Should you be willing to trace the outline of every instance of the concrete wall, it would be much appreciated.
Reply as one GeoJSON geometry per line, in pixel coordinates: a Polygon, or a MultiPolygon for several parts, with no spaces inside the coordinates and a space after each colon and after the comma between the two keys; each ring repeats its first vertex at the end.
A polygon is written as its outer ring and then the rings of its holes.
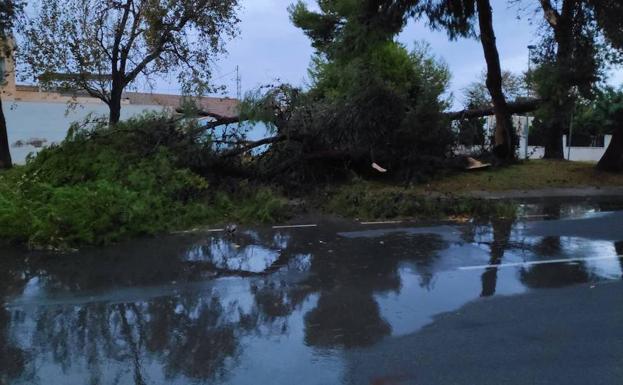
{"type": "MultiPolygon", "coordinates": [[[[46,139],[45,145],[59,142],[63,140],[71,123],[83,120],[90,113],[104,116],[108,116],[108,107],[102,103],[91,103],[82,105],[71,111],[67,110],[67,104],[60,103],[22,101],[3,101],[3,108],[6,116],[9,142],[11,146],[12,161],[16,164],[24,164],[27,155],[32,152],[37,152],[38,149],[30,145],[19,147],[12,146],[19,141],[28,141],[33,138],[46,139]]],[[[123,120],[146,111],[164,111],[163,107],[155,106],[123,105],[121,114],[123,120]]]]}
{"type": "MultiPolygon", "coordinates": [[[[612,135],[605,135],[604,140],[604,147],[581,147],[573,146],[569,147],[567,144],[567,136],[564,134],[562,141],[565,159],[573,161],[598,162],[604,154],[612,139],[612,135]]],[[[527,149],[529,159],[541,159],[544,155],[544,147],[528,146],[527,149]]],[[[525,159],[524,152],[525,147],[520,147],[520,158],[525,159]]],[[[525,146],[525,141],[522,140],[522,145],[525,146]]]]}

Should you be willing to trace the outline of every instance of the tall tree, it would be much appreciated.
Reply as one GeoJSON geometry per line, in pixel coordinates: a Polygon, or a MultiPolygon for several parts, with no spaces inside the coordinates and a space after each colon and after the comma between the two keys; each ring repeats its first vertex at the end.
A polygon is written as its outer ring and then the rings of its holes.
{"type": "Polygon", "coordinates": [[[543,82],[548,85],[546,90],[542,88],[541,92],[547,100],[543,108],[547,109],[545,125],[545,158],[554,159],[563,159],[564,155],[562,143],[562,136],[570,121],[574,101],[571,92],[572,87],[576,84],[573,55],[574,40],[579,37],[574,32],[574,24],[578,24],[575,20],[581,17],[581,2],[577,0],[564,0],[559,8],[548,0],[539,0],[543,11],[544,19],[551,28],[552,34],[545,37],[545,50],[550,56],[541,61],[543,68],[542,76],[548,78],[543,82]],[[548,39],[553,43],[554,47],[549,44],[548,39]]]}
{"type": "Polygon", "coordinates": [[[502,90],[502,74],[493,26],[491,6],[488,0],[366,0],[360,3],[361,11],[355,16],[361,27],[353,31],[351,23],[347,23],[340,16],[344,11],[353,9],[353,3],[348,1],[318,1],[322,14],[303,12],[305,8],[300,2],[294,7],[293,18],[295,23],[305,30],[312,39],[316,48],[327,49],[338,33],[342,47],[345,43],[351,46],[367,41],[378,34],[393,35],[399,32],[410,17],[418,18],[427,17],[434,28],[445,28],[451,38],[477,36],[474,31],[477,23],[480,31],[479,37],[481,41],[487,64],[487,87],[490,93],[497,122],[495,137],[495,154],[503,160],[509,160],[515,157],[515,134],[506,98],[502,90]]]}
{"type": "Polygon", "coordinates": [[[486,85],[490,95],[494,114],[496,118],[494,154],[503,161],[513,160],[515,156],[516,140],[516,134],[512,122],[512,113],[509,108],[503,89],[503,74],[501,68],[495,33],[493,26],[493,15],[490,0],[428,0],[423,7],[424,12],[428,17],[433,28],[444,28],[448,33],[450,38],[465,37],[478,37],[483,48],[487,68],[486,75],[486,85]],[[474,31],[477,24],[479,34],[474,31]]]}
{"type": "Polygon", "coordinates": [[[497,156],[503,159],[513,159],[515,156],[516,134],[513,125],[510,111],[502,88],[503,84],[502,74],[498,50],[497,49],[495,33],[493,27],[493,19],[491,6],[489,0],[476,0],[478,15],[478,21],[480,33],[480,38],[487,66],[487,73],[486,84],[492,99],[493,108],[496,119],[495,140],[495,145],[494,150],[497,156]]]}
{"type": "MultiPolygon", "coordinates": [[[[605,37],[608,42],[612,47],[620,52],[623,52],[623,3],[618,0],[591,0],[591,3],[594,7],[597,23],[602,30],[605,37]]],[[[598,163],[597,168],[606,171],[623,172],[623,98],[618,98],[619,103],[614,103],[610,108],[613,112],[611,121],[613,125],[613,138],[603,157],[598,163]]]]}
{"type": "Polygon", "coordinates": [[[112,125],[119,121],[123,91],[139,79],[150,81],[154,76],[175,73],[187,93],[202,94],[209,90],[209,83],[213,58],[224,51],[224,41],[236,35],[238,19],[236,15],[239,0],[40,0],[35,13],[22,25],[22,55],[29,70],[29,75],[49,85],[75,91],[83,91],[107,104],[110,110],[109,120],[112,125]]]}
{"type": "MultiPolygon", "coordinates": [[[[545,125],[545,158],[563,158],[562,135],[569,129],[577,96],[590,100],[596,95],[595,91],[604,79],[606,66],[620,62],[623,45],[623,4],[615,0],[538,0],[538,9],[543,15],[545,30],[541,37],[540,52],[535,57],[540,68],[535,75],[538,91],[544,102],[540,113],[545,125]]],[[[623,141],[613,140],[613,146],[623,141]]]]}
{"type": "MultiPolygon", "coordinates": [[[[23,7],[22,1],[18,0],[3,0],[0,4],[0,61],[7,60],[11,60],[13,55],[13,46],[8,42],[16,17],[23,7]]],[[[8,138],[6,121],[3,110],[1,96],[0,92],[0,169],[7,169],[12,167],[12,162],[9,145],[8,138]]],[[[0,84],[4,83],[6,74],[4,74],[3,65],[0,69],[0,84]]]]}

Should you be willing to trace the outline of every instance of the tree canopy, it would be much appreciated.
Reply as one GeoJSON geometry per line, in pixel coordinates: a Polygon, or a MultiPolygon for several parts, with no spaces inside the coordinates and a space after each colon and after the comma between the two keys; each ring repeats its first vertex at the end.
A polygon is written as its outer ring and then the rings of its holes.
{"type": "Polygon", "coordinates": [[[100,99],[110,106],[110,121],[115,124],[119,119],[121,95],[124,89],[140,79],[150,81],[155,76],[176,74],[186,93],[202,94],[209,90],[212,63],[216,55],[224,52],[224,41],[236,35],[238,0],[124,0],[120,1],[102,0],[39,0],[36,5],[34,14],[22,25],[21,56],[27,65],[28,75],[52,86],[84,91],[90,95],[100,99]]]}

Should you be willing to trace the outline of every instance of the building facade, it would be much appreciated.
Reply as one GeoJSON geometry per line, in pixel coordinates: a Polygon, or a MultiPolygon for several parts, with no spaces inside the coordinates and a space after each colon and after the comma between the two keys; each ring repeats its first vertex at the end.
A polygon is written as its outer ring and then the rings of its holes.
{"type": "MultiPolygon", "coordinates": [[[[0,68],[2,72],[0,88],[2,104],[7,122],[8,135],[13,163],[23,164],[28,154],[36,152],[43,146],[62,141],[69,127],[73,122],[80,121],[91,115],[108,116],[108,106],[100,100],[82,93],[72,94],[56,91],[45,90],[35,85],[18,84],[13,61],[0,56],[0,68]]],[[[181,95],[174,95],[151,93],[128,92],[123,95],[121,118],[126,119],[148,111],[172,111],[181,106],[183,99],[181,95]]],[[[224,117],[232,117],[237,116],[238,100],[229,98],[204,97],[196,99],[200,109],[224,117]]]]}

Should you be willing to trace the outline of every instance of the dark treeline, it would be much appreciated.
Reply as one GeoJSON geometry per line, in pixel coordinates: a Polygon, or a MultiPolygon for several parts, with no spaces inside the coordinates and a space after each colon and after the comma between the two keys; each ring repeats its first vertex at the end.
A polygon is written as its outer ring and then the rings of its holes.
{"type": "MultiPolygon", "coordinates": [[[[367,164],[375,162],[405,178],[421,173],[417,164],[441,162],[450,155],[456,127],[450,120],[476,118],[481,114],[494,114],[496,119],[492,153],[499,163],[512,162],[516,156],[517,136],[511,120],[512,114],[534,108],[545,147],[545,158],[563,159],[562,135],[568,132],[577,102],[594,100],[603,87],[606,68],[620,59],[622,7],[617,1],[572,0],[548,1],[508,0],[518,10],[529,10],[541,24],[538,45],[532,58],[536,69],[526,75],[526,81],[534,93],[534,101],[509,101],[504,89],[504,73],[501,68],[490,1],[384,0],[366,0],[359,2],[334,0],[318,2],[318,11],[311,11],[302,0],[290,6],[291,21],[308,35],[316,51],[310,67],[311,87],[305,91],[284,85],[259,91],[244,106],[241,118],[265,121],[274,127],[277,135],[258,144],[280,143],[280,151],[294,164],[291,152],[302,154],[299,161],[321,160],[367,164]],[[410,50],[396,42],[396,36],[410,20],[426,23],[432,28],[447,31],[449,39],[472,38],[480,40],[485,58],[485,84],[489,108],[470,109],[464,114],[448,113],[449,101],[444,98],[450,75],[447,68],[423,46],[410,50]]],[[[85,8],[80,1],[42,0],[36,11],[21,15],[24,1],[4,1],[0,13],[3,39],[10,36],[17,18],[20,62],[27,75],[50,87],[85,92],[104,101],[110,108],[110,124],[118,123],[123,90],[137,81],[175,72],[188,95],[210,92],[210,59],[224,50],[226,40],[237,35],[237,1],[160,2],[129,0],[119,2],[93,1],[85,8]],[[191,30],[199,36],[199,41],[191,42],[185,37],[191,30]]],[[[614,140],[598,167],[606,170],[619,171],[623,151],[618,127],[613,127],[614,140]]],[[[3,117],[0,129],[0,148],[3,168],[11,165],[3,117]]],[[[226,156],[240,155],[256,147],[240,141],[239,150],[228,152],[226,156]]],[[[287,171],[287,166],[275,155],[273,162],[287,171]]],[[[610,118],[617,121],[618,110],[613,108],[610,118]]],[[[12,55],[12,47],[5,47],[5,54],[12,55]]]]}

